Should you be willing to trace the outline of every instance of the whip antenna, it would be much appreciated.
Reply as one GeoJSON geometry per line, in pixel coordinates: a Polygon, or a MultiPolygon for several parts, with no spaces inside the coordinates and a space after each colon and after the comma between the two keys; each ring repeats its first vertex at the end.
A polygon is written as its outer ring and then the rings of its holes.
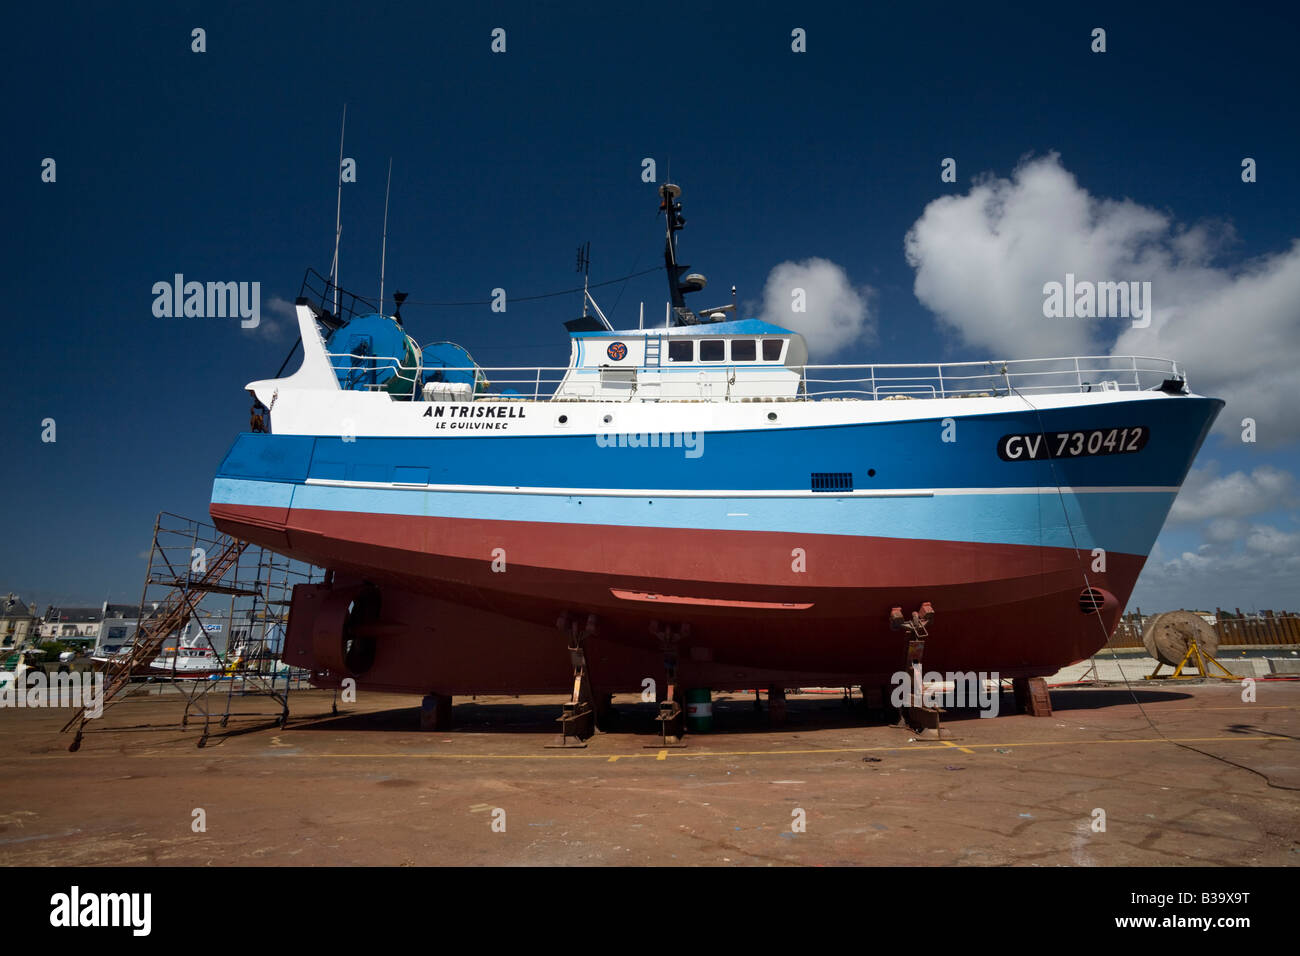
{"type": "Polygon", "coordinates": [[[379,296],[378,301],[380,313],[382,314],[384,295],[383,296],[386,257],[386,244],[389,198],[389,194],[391,186],[391,178],[392,160],[390,156],[386,189],[383,234],[381,249],[381,270],[379,296]]]}
{"type": "Polygon", "coordinates": [[[342,165],[347,104],[344,105],[341,131],[339,157],[337,169],[338,181],[337,185],[336,220],[336,237],[333,261],[331,267],[331,283],[333,287],[333,313],[338,316],[338,282],[339,260],[339,242],[341,234],[341,188],[343,183],[342,176],[342,165]]]}

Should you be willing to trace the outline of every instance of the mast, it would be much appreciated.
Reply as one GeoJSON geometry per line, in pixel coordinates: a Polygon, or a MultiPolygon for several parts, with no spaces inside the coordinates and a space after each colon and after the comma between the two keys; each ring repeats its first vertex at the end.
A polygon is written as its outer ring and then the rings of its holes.
{"type": "Polygon", "coordinates": [[[576,272],[583,274],[584,280],[582,318],[587,317],[587,302],[589,295],[590,241],[578,246],[576,258],[576,272]]]}
{"type": "Polygon", "coordinates": [[[682,205],[679,199],[682,192],[680,187],[671,183],[663,183],[659,189],[661,201],[658,209],[666,215],[666,234],[664,256],[669,288],[671,308],[676,317],[676,325],[698,324],[700,318],[686,306],[684,294],[704,289],[707,283],[706,277],[697,273],[687,274],[690,266],[678,263],[676,233],[686,226],[686,221],[682,214],[682,205]]]}

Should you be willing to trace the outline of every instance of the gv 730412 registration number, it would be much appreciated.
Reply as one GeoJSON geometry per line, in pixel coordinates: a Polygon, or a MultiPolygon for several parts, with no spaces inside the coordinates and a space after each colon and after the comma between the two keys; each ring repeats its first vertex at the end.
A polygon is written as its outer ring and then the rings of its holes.
{"type": "Polygon", "coordinates": [[[1028,461],[1052,458],[1059,459],[1134,453],[1142,450],[1149,437],[1149,427],[1139,425],[1122,428],[1007,435],[998,440],[997,450],[999,457],[1006,461],[1028,461]]]}

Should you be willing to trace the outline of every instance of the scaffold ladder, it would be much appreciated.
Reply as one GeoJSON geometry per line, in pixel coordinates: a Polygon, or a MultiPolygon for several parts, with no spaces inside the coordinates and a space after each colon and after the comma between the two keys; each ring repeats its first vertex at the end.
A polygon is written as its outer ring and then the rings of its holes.
{"type": "MultiPolygon", "coordinates": [[[[165,641],[182,627],[194,612],[197,602],[208,592],[223,592],[231,590],[220,583],[249,545],[246,541],[227,537],[224,545],[217,555],[207,563],[206,570],[197,578],[176,578],[173,588],[149,617],[141,621],[129,653],[107,665],[105,683],[102,698],[95,702],[98,716],[113,703],[120,699],[124,690],[129,686],[134,671],[157,656],[165,641]]],[[[82,705],[61,730],[66,733],[75,727],[76,735],[69,749],[74,752],[79,748],[87,722],[91,719],[88,706],[82,705]]]]}

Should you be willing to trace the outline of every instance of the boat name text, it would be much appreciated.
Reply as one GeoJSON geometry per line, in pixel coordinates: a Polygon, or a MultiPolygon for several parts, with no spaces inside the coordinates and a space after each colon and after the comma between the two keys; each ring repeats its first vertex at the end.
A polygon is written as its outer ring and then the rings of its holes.
{"type": "Polygon", "coordinates": [[[471,419],[521,419],[526,417],[525,409],[518,405],[478,403],[459,403],[448,405],[432,405],[427,408],[421,417],[437,419],[443,419],[434,423],[435,429],[488,429],[503,430],[509,427],[509,421],[461,421],[471,419]]]}

